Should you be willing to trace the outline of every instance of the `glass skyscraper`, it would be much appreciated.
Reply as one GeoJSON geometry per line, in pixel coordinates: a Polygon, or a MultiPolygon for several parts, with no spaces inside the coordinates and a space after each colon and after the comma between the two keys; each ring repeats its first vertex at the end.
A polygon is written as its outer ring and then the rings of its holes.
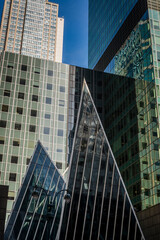
{"type": "Polygon", "coordinates": [[[28,168],[21,188],[18,193],[16,201],[6,229],[4,239],[8,240],[29,239],[55,239],[59,225],[60,218],[62,206],[62,202],[64,191],[56,195],[56,193],[64,189],[66,185],[60,173],[51,160],[44,148],[40,142],[38,142],[34,152],[30,163],[28,168]],[[54,201],[51,210],[49,207],[52,201],[54,201]],[[34,192],[38,195],[36,199],[33,194],[34,192]]]}
{"type": "Polygon", "coordinates": [[[1,24],[0,37],[0,52],[3,50],[15,53],[19,53],[25,55],[51,60],[62,62],[63,36],[64,18],[58,18],[58,4],[53,3],[43,0],[19,0],[21,1],[13,0],[5,0],[4,7],[1,24]]]}
{"type": "Polygon", "coordinates": [[[69,176],[66,184],[39,141],[32,158],[30,164],[9,219],[5,233],[5,240],[15,240],[44,239],[60,239],[64,240],[83,239],[126,239],[143,240],[144,237],[128,195],[112,152],[96,109],[88,88],[84,81],[79,108],[79,110],[72,148],[71,161],[69,168],[69,176]],[[69,193],[70,199],[69,203],[65,203],[65,198],[64,191],[69,193]],[[52,205],[53,211],[50,211],[49,204],[50,199],[53,201],[52,205]]]}
{"type": "MultiPolygon", "coordinates": [[[[140,82],[138,88],[132,96],[137,98],[140,92],[147,90],[140,100],[135,113],[136,125],[133,127],[131,121],[128,130],[125,125],[126,117],[124,112],[128,103],[123,96],[123,107],[119,106],[119,118],[114,110],[111,120],[113,128],[109,125],[110,133],[108,136],[117,161],[120,166],[124,180],[133,202],[138,210],[147,208],[158,203],[156,196],[159,196],[159,176],[160,174],[157,160],[160,158],[159,135],[160,128],[159,123],[160,111],[160,93],[159,89],[160,79],[160,66],[159,62],[160,48],[160,2],[157,0],[146,0],[132,1],[128,0],[117,2],[111,0],[108,8],[108,1],[89,1],[89,67],[100,70],[134,78],[140,82]],[[136,172],[140,170],[139,178],[136,179],[137,173],[132,175],[131,172],[134,172],[134,166],[137,161],[136,172]],[[119,119],[119,135],[115,136],[116,122],[119,119]],[[129,137],[134,135],[134,140],[131,144],[129,137]],[[131,145],[131,155],[128,151],[131,145]],[[121,141],[119,145],[117,141],[121,141]],[[91,55],[94,54],[95,58],[91,55]]],[[[112,105],[116,104],[116,97],[112,105]]],[[[123,94],[126,94],[125,88],[123,94]]],[[[113,86],[113,91],[116,91],[113,86]]]]}

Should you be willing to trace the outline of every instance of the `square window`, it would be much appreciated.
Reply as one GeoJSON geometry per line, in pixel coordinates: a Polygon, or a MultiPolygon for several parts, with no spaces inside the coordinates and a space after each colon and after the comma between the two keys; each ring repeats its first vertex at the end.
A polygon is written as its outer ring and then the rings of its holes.
{"type": "Polygon", "coordinates": [[[65,101],[63,100],[59,100],[59,106],[60,106],[64,107],[65,105],[65,101]]]}
{"type": "Polygon", "coordinates": [[[38,96],[36,95],[32,95],[32,101],[38,102],[38,96]]]}
{"type": "Polygon", "coordinates": [[[44,134],[49,134],[50,130],[50,128],[46,127],[44,127],[44,134]]]}
{"type": "Polygon", "coordinates": [[[16,140],[13,140],[13,146],[19,146],[20,144],[20,142],[16,140]]]}
{"type": "Polygon", "coordinates": [[[21,115],[23,114],[23,108],[17,107],[17,113],[21,115]]]}
{"type": "Polygon", "coordinates": [[[24,93],[19,92],[18,95],[19,100],[20,99],[24,99],[24,93]]]}
{"type": "Polygon", "coordinates": [[[0,154],[0,162],[2,162],[3,156],[4,155],[0,154]]]}
{"type": "Polygon", "coordinates": [[[64,86],[60,86],[60,92],[65,92],[65,87],[64,86]]]}
{"type": "Polygon", "coordinates": [[[11,163],[13,163],[17,164],[18,162],[18,156],[11,156],[11,163]]]}
{"type": "Polygon", "coordinates": [[[27,71],[27,65],[22,65],[21,68],[22,71],[27,71]]]}
{"type": "Polygon", "coordinates": [[[47,84],[47,88],[48,90],[52,90],[52,84],[47,84]]]}
{"type": "Polygon", "coordinates": [[[26,84],[26,80],[24,79],[20,79],[20,83],[21,85],[25,85],[26,84]]]}
{"type": "Polygon", "coordinates": [[[36,117],[37,115],[37,111],[35,110],[31,110],[31,116],[36,117]]]}
{"type": "Polygon", "coordinates": [[[63,130],[59,129],[58,130],[58,136],[63,136],[63,130]]]}
{"type": "Polygon", "coordinates": [[[21,130],[21,124],[17,123],[15,123],[15,129],[17,130],[21,130]]]}
{"type": "Polygon", "coordinates": [[[7,122],[3,120],[0,120],[0,127],[5,128],[6,128],[7,122]]]}
{"type": "Polygon", "coordinates": [[[45,118],[47,119],[50,119],[50,114],[45,114],[45,118]]]}
{"type": "Polygon", "coordinates": [[[26,165],[29,165],[30,161],[30,158],[27,158],[26,161],[26,165]]]}
{"type": "Polygon", "coordinates": [[[8,112],[8,110],[9,106],[7,105],[2,105],[2,111],[4,112],[8,112]]]}
{"type": "Polygon", "coordinates": [[[157,132],[153,132],[153,136],[157,137],[157,132]]]}
{"type": "Polygon", "coordinates": [[[8,90],[4,90],[4,96],[10,97],[10,91],[8,90]]]}
{"type": "Polygon", "coordinates": [[[29,126],[29,131],[31,132],[35,132],[36,130],[36,126],[32,125],[29,126]]]}
{"type": "Polygon", "coordinates": [[[7,68],[12,69],[14,68],[14,64],[12,63],[8,63],[7,68]]]}
{"type": "Polygon", "coordinates": [[[1,140],[0,138],[0,144],[4,145],[2,144],[4,144],[4,140],[1,140]]]}
{"type": "Polygon", "coordinates": [[[51,104],[51,100],[53,99],[46,97],[46,104],[51,104]]]}
{"type": "Polygon", "coordinates": [[[9,177],[9,181],[16,181],[16,174],[14,173],[10,173],[9,177]]]}
{"type": "Polygon", "coordinates": [[[143,173],[143,177],[145,180],[149,180],[149,174],[147,173],[143,173]]]}
{"type": "Polygon", "coordinates": [[[58,116],[58,120],[60,121],[64,121],[64,115],[60,114],[58,116]]]}
{"type": "Polygon", "coordinates": [[[48,76],[53,76],[53,71],[52,70],[48,70],[48,76]]]}
{"type": "Polygon", "coordinates": [[[62,169],[62,163],[60,163],[56,162],[56,166],[58,169],[62,169]]]}
{"type": "Polygon", "coordinates": [[[12,77],[10,76],[6,76],[6,82],[12,82],[12,77]]]}

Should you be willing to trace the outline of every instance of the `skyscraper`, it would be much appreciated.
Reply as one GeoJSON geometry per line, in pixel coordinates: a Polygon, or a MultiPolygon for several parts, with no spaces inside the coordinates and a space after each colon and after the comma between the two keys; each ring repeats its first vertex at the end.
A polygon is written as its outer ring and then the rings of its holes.
{"type": "MultiPolygon", "coordinates": [[[[112,109],[112,120],[106,123],[107,134],[117,161],[119,165],[128,190],[132,199],[132,193],[135,192],[134,203],[138,210],[147,208],[158,203],[156,199],[157,193],[159,196],[159,182],[160,170],[157,163],[155,168],[155,164],[160,157],[159,135],[160,125],[160,89],[160,66],[159,62],[160,50],[160,4],[159,0],[144,0],[102,1],[94,0],[96,1],[89,1],[89,67],[100,70],[134,78],[142,84],[141,80],[145,80],[142,85],[135,93],[132,97],[137,97],[140,90],[148,89],[148,95],[144,94],[139,100],[139,104],[135,114],[135,118],[137,115],[136,126],[133,127],[131,121],[128,130],[125,125],[125,107],[127,103],[125,99],[125,88],[123,92],[123,102],[119,109],[120,120],[117,116],[117,112],[112,109]],[[140,178],[134,180],[130,173],[135,161],[138,162],[135,171],[140,168],[140,178]],[[131,155],[129,149],[130,141],[128,137],[132,135],[134,139],[138,139],[132,143],[131,155]],[[115,131],[117,125],[116,121],[119,121],[119,134],[115,135],[115,131]],[[130,193],[131,187],[135,188],[130,193]],[[138,183],[135,187],[133,182],[138,183]]],[[[116,92],[115,83],[113,83],[113,91],[116,92]]],[[[116,101],[112,103],[116,105],[116,101]]]]}
{"type": "Polygon", "coordinates": [[[62,62],[63,36],[64,18],[58,18],[58,4],[53,3],[43,0],[19,0],[21,1],[13,0],[5,0],[4,7],[1,24],[0,37],[0,52],[4,50],[7,51],[35,57],[40,58],[62,62]]]}

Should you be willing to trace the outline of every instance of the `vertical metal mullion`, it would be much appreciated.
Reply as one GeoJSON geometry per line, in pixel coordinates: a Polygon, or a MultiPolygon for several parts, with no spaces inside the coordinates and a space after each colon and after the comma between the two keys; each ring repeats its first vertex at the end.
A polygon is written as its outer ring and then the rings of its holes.
{"type": "Polygon", "coordinates": [[[127,240],[129,240],[130,229],[131,217],[131,213],[132,211],[130,206],[129,220],[128,227],[128,231],[127,240]]]}
{"type": "Polygon", "coordinates": [[[120,236],[120,240],[122,240],[123,224],[124,220],[124,217],[125,206],[126,200],[126,191],[124,195],[123,206],[122,218],[121,225],[121,229],[120,236]]]}
{"type": "MultiPolygon", "coordinates": [[[[86,218],[87,212],[88,203],[89,197],[90,193],[89,195],[90,191],[91,183],[93,170],[94,160],[94,153],[93,151],[92,161],[90,175],[89,186],[87,195],[87,199],[86,203],[85,212],[83,224],[82,234],[81,239],[83,240],[84,231],[85,227],[86,218]]],[[[96,139],[95,144],[97,140],[98,139],[96,139]]],[[[94,148],[95,150],[95,147],[94,148]]]]}
{"type": "MultiPolygon", "coordinates": [[[[81,196],[82,194],[83,182],[85,170],[86,160],[87,162],[88,150],[88,146],[89,138],[88,138],[86,151],[85,156],[84,164],[82,177],[80,191],[78,203],[77,212],[75,224],[73,238],[73,240],[75,239],[76,230],[78,218],[78,216],[80,205],[81,196]]],[[[86,116],[86,111],[85,114],[86,116]]],[[[90,134],[90,131],[89,132],[90,134]]]]}
{"type": "MultiPolygon", "coordinates": [[[[23,202],[25,196],[28,189],[29,183],[30,185],[31,178],[33,174],[36,167],[36,162],[35,165],[31,175],[27,186],[23,197],[20,204],[19,209],[17,212],[16,216],[11,229],[10,232],[9,239],[10,237],[12,232],[17,219],[19,213],[23,202]]],[[[17,200],[19,196],[20,192],[20,189],[16,199],[17,200]]],[[[40,150],[38,157],[37,155],[37,160],[35,161],[37,161],[41,152],[40,150]]],[[[26,177],[28,172],[27,170],[26,177]]],[[[42,151],[42,148],[41,149],[42,151]]],[[[34,154],[33,155],[34,157],[34,154]]],[[[8,222],[9,224],[9,221],[8,222]]]]}
{"type": "Polygon", "coordinates": [[[109,150],[108,148],[107,159],[106,167],[105,174],[105,178],[103,191],[102,198],[101,210],[100,217],[100,222],[98,231],[98,235],[97,239],[99,239],[100,233],[101,223],[102,219],[103,207],[104,202],[105,190],[107,189],[105,189],[107,178],[108,169],[109,157],[109,150]]]}
{"type": "Polygon", "coordinates": [[[136,240],[137,227],[137,221],[135,224],[135,229],[134,240],[136,240]]]}
{"type": "Polygon", "coordinates": [[[108,228],[109,222],[110,210],[112,197],[113,185],[114,176],[115,164],[113,160],[113,162],[114,166],[113,164],[112,178],[111,185],[110,196],[108,208],[107,222],[106,229],[105,240],[107,240],[108,228]]]}
{"type": "MultiPolygon", "coordinates": [[[[17,240],[19,239],[22,229],[23,225],[25,221],[26,215],[27,217],[28,210],[32,201],[32,197],[31,196],[30,202],[27,209],[24,219],[21,226],[21,229],[18,235],[17,240]]],[[[38,176],[37,182],[38,182],[43,168],[45,161],[44,161],[40,171],[39,178],[38,176]]],[[[40,201],[37,201],[37,205],[38,203],[40,201]]],[[[35,166],[36,168],[36,163],[35,166]]],[[[39,155],[40,155],[40,154],[39,153],[39,155]]],[[[47,156],[47,155],[46,154],[46,156],[47,156]]],[[[46,157],[45,158],[46,160],[46,157]]],[[[38,159],[38,158],[37,157],[37,159],[38,159]]],[[[40,195],[41,195],[41,194],[40,193],[40,195]]],[[[33,214],[33,216],[34,216],[34,215],[33,214]]],[[[31,224],[31,223],[30,222],[30,224],[31,224]]]]}
{"type": "Polygon", "coordinates": [[[113,236],[113,240],[115,236],[116,223],[117,219],[117,212],[118,208],[119,198],[120,187],[121,181],[119,177],[118,187],[117,196],[116,206],[115,215],[114,223],[113,236]]]}
{"type": "MultiPolygon", "coordinates": [[[[97,182],[96,186],[95,197],[93,209],[92,218],[91,224],[90,235],[89,240],[91,240],[92,232],[94,217],[96,204],[97,198],[97,194],[99,182],[99,178],[101,166],[102,154],[102,147],[101,149],[101,153],[99,162],[99,166],[97,178],[97,182]]],[[[94,150],[94,154],[95,156],[95,152],[94,150]]]]}
{"type": "MultiPolygon", "coordinates": [[[[35,232],[33,239],[34,240],[36,236],[39,226],[41,219],[42,213],[41,215],[38,222],[35,232]]],[[[53,179],[55,175],[56,169],[55,169],[53,174],[52,177],[49,188],[49,190],[52,183],[53,179]]],[[[47,198],[46,197],[45,204],[44,202],[43,207],[41,213],[44,211],[45,206],[47,198]]],[[[50,171],[50,166],[49,169],[50,171]]],[[[51,165],[51,164],[50,163],[50,165],[51,165]]]]}

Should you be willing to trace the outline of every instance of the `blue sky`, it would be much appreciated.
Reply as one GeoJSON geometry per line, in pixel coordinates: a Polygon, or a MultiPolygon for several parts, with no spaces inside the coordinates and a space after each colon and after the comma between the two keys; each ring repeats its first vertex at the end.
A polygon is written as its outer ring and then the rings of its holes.
{"type": "MultiPolygon", "coordinates": [[[[60,17],[64,17],[64,34],[63,55],[63,62],[69,64],[83,67],[87,67],[88,65],[88,0],[50,0],[50,2],[54,2],[59,4],[59,15],[60,17]]],[[[0,0],[0,17],[1,17],[3,6],[4,0],[0,0]]]]}

